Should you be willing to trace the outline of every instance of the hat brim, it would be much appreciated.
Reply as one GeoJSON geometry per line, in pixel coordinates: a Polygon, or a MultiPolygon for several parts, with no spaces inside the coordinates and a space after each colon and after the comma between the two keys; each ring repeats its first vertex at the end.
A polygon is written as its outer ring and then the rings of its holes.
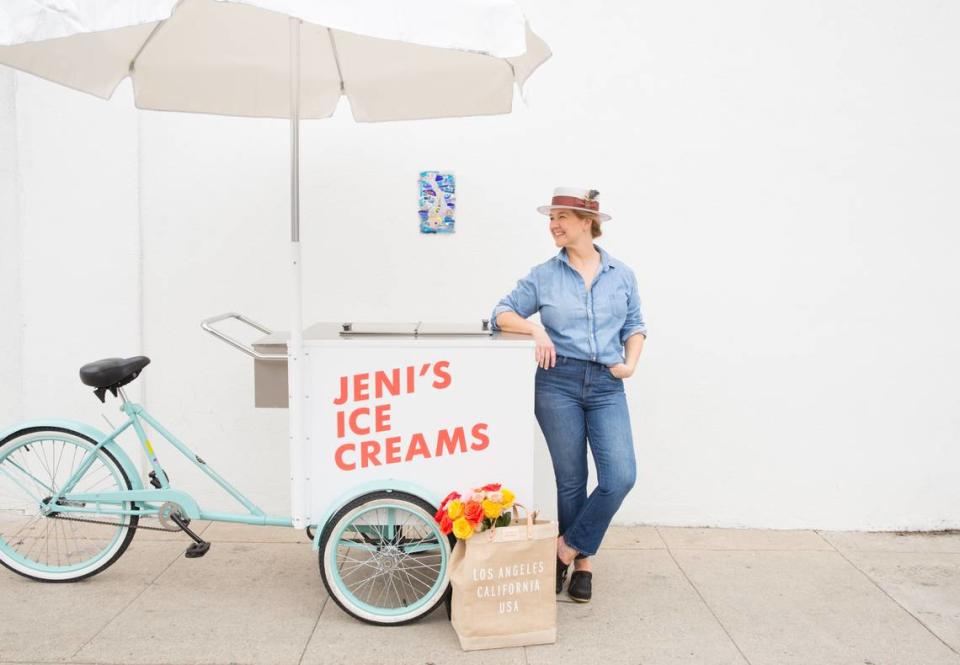
{"type": "Polygon", "coordinates": [[[556,209],[566,209],[584,211],[582,212],[597,214],[599,217],[600,221],[607,221],[613,218],[609,214],[580,207],[557,205],[548,205],[544,206],[538,206],[537,211],[548,216],[551,210],[556,209]]]}

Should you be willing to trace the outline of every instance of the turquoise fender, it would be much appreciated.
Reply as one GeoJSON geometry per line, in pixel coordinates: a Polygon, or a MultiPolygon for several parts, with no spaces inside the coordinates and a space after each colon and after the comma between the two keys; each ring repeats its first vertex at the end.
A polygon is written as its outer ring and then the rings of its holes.
{"type": "MultiPolygon", "coordinates": [[[[55,419],[33,420],[18,423],[10,427],[0,431],[0,442],[21,430],[43,427],[47,429],[51,427],[72,430],[82,434],[97,442],[107,438],[106,434],[89,425],[75,421],[55,419]]],[[[122,466],[128,477],[134,490],[144,489],[139,470],[122,449],[115,441],[108,441],[103,447],[107,449],[122,466]]]]}
{"type": "Polygon", "coordinates": [[[432,506],[439,507],[440,499],[435,493],[415,483],[388,478],[371,481],[356,486],[345,492],[333,501],[319,520],[310,520],[317,526],[312,544],[313,551],[318,551],[321,537],[328,520],[345,505],[360,496],[378,491],[393,491],[409,493],[423,499],[432,506]]]}

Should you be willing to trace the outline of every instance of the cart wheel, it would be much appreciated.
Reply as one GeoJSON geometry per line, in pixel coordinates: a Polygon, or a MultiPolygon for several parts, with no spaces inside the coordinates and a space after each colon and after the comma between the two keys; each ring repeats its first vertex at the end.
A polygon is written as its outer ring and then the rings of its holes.
{"type": "Polygon", "coordinates": [[[365,622],[383,625],[397,625],[413,621],[426,615],[442,603],[449,584],[448,563],[453,544],[441,531],[434,519],[435,508],[419,497],[404,492],[385,490],[361,496],[344,506],[324,527],[320,543],[320,570],[323,581],[331,597],[347,613],[365,622]]]}
{"type": "MultiPolygon", "coordinates": [[[[96,447],[97,442],[80,432],[58,427],[36,427],[21,430],[0,441],[0,564],[25,577],[46,582],[70,582],[87,578],[105,570],[123,554],[134,536],[139,519],[137,515],[117,514],[116,509],[134,510],[133,503],[105,504],[105,509],[113,512],[99,512],[99,506],[75,501],[61,500],[60,505],[82,509],[58,512],[47,507],[52,493],[68,480],[88,452],[96,447]]],[[[101,447],[89,468],[78,480],[70,494],[132,490],[132,484],[122,466],[107,449],[101,447]]]]}

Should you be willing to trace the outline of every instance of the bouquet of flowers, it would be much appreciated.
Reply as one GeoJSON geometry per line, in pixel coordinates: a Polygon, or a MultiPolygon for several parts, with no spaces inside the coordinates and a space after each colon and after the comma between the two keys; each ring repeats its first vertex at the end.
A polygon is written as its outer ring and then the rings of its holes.
{"type": "Polygon", "coordinates": [[[474,489],[465,497],[455,491],[447,495],[434,517],[444,534],[448,534],[452,531],[456,538],[463,540],[470,538],[474,533],[494,527],[509,526],[511,517],[509,509],[513,504],[515,496],[510,490],[501,487],[500,483],[492,483],[474,489]]]}

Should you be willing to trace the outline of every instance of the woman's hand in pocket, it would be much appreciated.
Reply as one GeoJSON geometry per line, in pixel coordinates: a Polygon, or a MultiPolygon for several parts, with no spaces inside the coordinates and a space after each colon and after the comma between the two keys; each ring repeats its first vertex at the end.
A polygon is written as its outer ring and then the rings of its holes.
{"type": "Polygon", "coordinates": [[[634,373],[634,369],[627,365],[622,363],[618,363],[609,367],[611,373],[614,377],[622,379],[629,378],[634,373]]]}
{"type": "Polygon", "coordinates": [[[535,355],[537,364],[544,369],[548,369],[556,365],[556,352],[554,344],[545,330],[542,328],[533,332],[532,336],[536,344],[535,355]]]}

